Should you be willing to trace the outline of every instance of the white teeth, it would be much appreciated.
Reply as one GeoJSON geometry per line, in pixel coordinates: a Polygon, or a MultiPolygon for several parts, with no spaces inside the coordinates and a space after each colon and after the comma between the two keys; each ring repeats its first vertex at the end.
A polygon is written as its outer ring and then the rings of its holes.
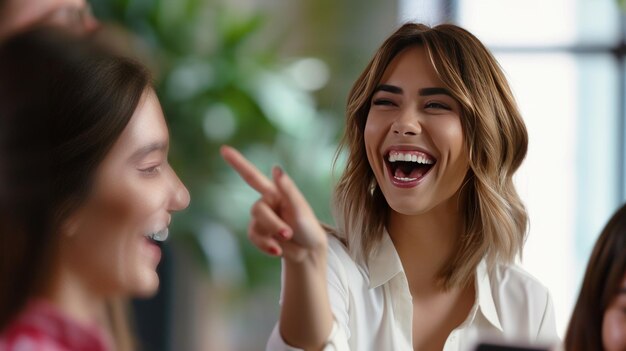
{"type": "Polygon", "coordinates": [[[434,160],[424,155],[418,155],[410,153],[405,153],[394,151],[388,155],[389,162],[395,162],[399,161],[410,162],[414,162],[422,164],[433,164],[434,160]]]}
{"type": "Polygon", "coordinates": [[[152,233],[148,234],[148,237],[156,241],[161,241],[161,242],[166,240],[169,234],[169,232],[168,228],[165,228],[161,230],[154,233],[152,233]]]}
{"type": "Polygon", "coordinates": [[[417,178],[413,178],[401,177],[394,176],[395,179],[401,181],[405,182],[409,182],[417,180],[417,178]]]}

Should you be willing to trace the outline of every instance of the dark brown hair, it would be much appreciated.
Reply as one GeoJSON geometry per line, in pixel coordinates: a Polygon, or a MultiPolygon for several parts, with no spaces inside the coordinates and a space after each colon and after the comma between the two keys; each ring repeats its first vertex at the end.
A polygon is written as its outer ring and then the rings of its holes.
{"type": "Polygon", "coordinates": [[[617,296],[622,281],[626,272],[626,203],[611,218],[600,235],[593,249],[586,271],[578,299],[571,318],[565,338],[565,351],[592,351],[604,349],[602,343],[602,326],[604,314],[612,300],[617,296]]]}
{"type": "Polygon", "coordinates": [[[466,148],[469,152],[469,169],[463,187],[461,209],[465,230],[454,253],[439,274],[443,287],[463,286],[471,280],[476,267],[481,260],[486,258],[490,268],[497,263],[508,263],[521,253],[527,230],[527,214],[511,179],[526,155],[528,140],[527,131],[503,72],[495,59],[485,46],[471,33],[455,25],[445,24],[432,27],[408,22],[395,31],[381,46],[353,86],[348,98],[346,127],[340,150],[347,150],[347,165],[336,187],[334,195],[334,211],[339,233],[347,243],[352,256],[359,260],[365,260],[381,239],[388,215],[389,207],[375,179],[366,155],[363,136],[373,93],[389,64],[404,49],[414,46],[424,47],[430,61],[439,77],[462,108],[461,122],[466,148]]]}
{"type": "Polygon", "coordinates": [[[11,38],[0,46],[0,287],[0,331],[23,308],[27,300],[40,293],[49,284],[54,267],[61,227],[64,221],[88,196],[96,169],[129,122],[144,92],[151,84],[150,75],[140,64],[113,54],[102,46],[56,29],[40,28],[11,38]]]}

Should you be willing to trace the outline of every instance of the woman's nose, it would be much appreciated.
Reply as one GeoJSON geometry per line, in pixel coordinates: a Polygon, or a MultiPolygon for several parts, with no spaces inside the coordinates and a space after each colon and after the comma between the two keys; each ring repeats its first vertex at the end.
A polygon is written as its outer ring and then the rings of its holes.
{"type": "Polygon", "coordinates": [[[394,122],[392,126],[392,130],[394,134],[404,136],[414,136],[422,133],[422,129],[421,122],[417,112],[410,109],[406,109],[406,110],[402,112],[394,122]]]}
{"type": "Polygon", "coordinates": [[[172,174],[174,178],[173,182],[174,181],[171,201],[170,208],[171,211],[180,211],[188,207],[190,200],[190,195],[188,190],[177,175],[172,171],[172,174]]]}

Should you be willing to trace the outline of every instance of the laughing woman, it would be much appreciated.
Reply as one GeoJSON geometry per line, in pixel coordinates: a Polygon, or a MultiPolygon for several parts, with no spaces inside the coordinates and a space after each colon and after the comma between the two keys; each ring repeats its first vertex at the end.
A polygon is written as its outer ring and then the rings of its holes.
{"type": "Polygon", "coordinates": [[[41,29],[10,38],[0,48],[0,205],[0,350],[94,350],[127,350],[131,348],[123,319],[116,319],[110,301],[132,297],[145,297],[155,293],[159,283],[156,267],[160,259],[160,247],[153,241],[166,239],[172,213],[185,208],[189,201],[189,194],[167,162],[168,130],[147,71],[137,63],[114,55],[88,42],[54,30],[41,29]]]}
{"type": "Polygon", "coordinates": [[[521,253],[527,230],[527,215],[511,179],[523,160],[527,149],[527,132],[505,78],[496,60],[472,34],[454,25],[442,25],[432,28],[418,24],[405,24],[394,33],[382,45],[354,85],[348,97],[347,120],[342,146],[347,153],[347,165],[334,191],[336,229],[329,237],[290,178],[276,167],[269,181],[233,148],[224,147],[221,154],[262,197],[253,207],[249,235],[253,243],[267,253],[283,256],[283,283],[280,320],[268,342],[268,350],[468,350],[477,339],[494,338],[530,343],[555,341],[556,333],[551,297],[544,286],[512,262],[521,253]]]}

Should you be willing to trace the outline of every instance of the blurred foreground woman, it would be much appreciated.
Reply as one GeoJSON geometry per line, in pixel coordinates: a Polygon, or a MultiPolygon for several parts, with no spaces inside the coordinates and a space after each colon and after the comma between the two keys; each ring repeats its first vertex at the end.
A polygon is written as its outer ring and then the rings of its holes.
{"type": "Polygon", "coordinates": [[[113,54],[100,46],[59,30],[40,29],[14,36],[0,46],[0,286],[0,350],[125,350],[133,348],[126,317],[116,302],[129,297],[149,297],[157,291],[159,282],[156,270],[161,254],[157,241],[166,240],[172,213],[183,209],[189,204],[189,193],[167,162],[169,137],[166,123],[147,71],[136,62],[113,54]]]}

